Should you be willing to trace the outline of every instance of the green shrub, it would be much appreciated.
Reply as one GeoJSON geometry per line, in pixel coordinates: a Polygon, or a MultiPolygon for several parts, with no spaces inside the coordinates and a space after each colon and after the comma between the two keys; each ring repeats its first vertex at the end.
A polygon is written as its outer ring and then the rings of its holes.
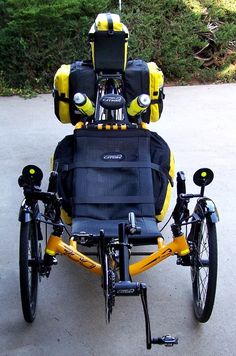
{"type": "Polygon", "coordinates": [[[26,85],[30,85],[34,88],[42,88],[52,82],[52,76],[60,64],[88,57],[88,52],[87,33],[97,13],[106,10],[107,0],[102,0],[98,1],[94,0],[87,1],[83,0],[63,0],[59,1],[53,0],[44,1],[28,0],[23,1],[13,0],[8,0],[0,3],[0,13],[4,15],[3,27],[0,30],[0,69],[3,73],[4,78],[9,85],[15,87],[21,87],[26,85]]]}
{"type": "MultiPolygon", "coordinates": [[[[233,68],[236,60],[234,44],[236,40],[236,4],[234,0],[149,0],[145,2],[140,0],[127,0],[122,2],[122,20],[128,27],[130,32],[129,49],[129,55],[134,58],[138,57],[148,61],[155,60],[163,70],[167,80],[182,83],[187,83],[196,80],[200,82],[213,81],[229,81],[236,80],[236,72],[233,68]],[[219,29],[214,35],[217,49],[214,53],[215,61],[210,68],[205,68],[202,61],[194,58],[194,53],[207,45],[207,41],[198,35],[199,31],[208,31],[207,24],[211,21],[219,21],[219,29]]],[[[0,31],[0,94],[6,93],[6,88],[31,88],[38,91],[51,87],[54,73],[62,63],[69,63],[77,59],[86,59],[90,57],[90,51],[87,39],[87,35],[90,27],[98,13],[112,11],[118,13],[118,1],[114,0],[16,0],[0,0],[0,16],[1,20],[0,31]]]]}
{"type": "MultiPolygon", "coordinates": [[[[223,0],[165,0],[159,1],[151,0],[144,2],[139,0],[125,1],[125,14],[123,18],[129,25],[129,29],[131,33],[130,43],[130,53],[132,57],[140,57],[146,60],[154,60],[160,65],[164,72],[167,80],[182,83],[195,82],[196,80],[200,82],[223,80],[221,73],[225,67],[235,62],[236,56],[231,53],[230,58],[220,61],[227,51],[230,41],[235,41],[235,54],[236,52],[236,5],[235,0],[228,0],[227,2],[223,0]],[[198,32],[203,31],[208,32],[207,23],[216,21],[220,22],[219,30],[214,34],[218,50],[215,54],[218,60],[211,68],[204,68],[203,62],[194,58],[194,51],[199,50],[209,43],[199,36],[198,32]]],[[[236,71],[232,71],[228,75],[226,81],[236,80],[236,71]]]]}

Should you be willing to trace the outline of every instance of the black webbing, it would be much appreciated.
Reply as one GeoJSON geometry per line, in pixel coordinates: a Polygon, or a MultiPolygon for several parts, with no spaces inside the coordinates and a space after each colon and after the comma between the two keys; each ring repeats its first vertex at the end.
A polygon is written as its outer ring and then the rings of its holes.
{"type": "Polygon", "coordinates": [[[61,93],[61,95],[59,95],[58,90],[54,89],[53,94],[54,98],[57,100],[62,101],[68,103],[72,102],[71,101],[70,99],[65,97],[65,93],[61,93]]]}
{"type": "Polygon", "coordinates": [[[153,204],[154,200],[153,196],[150,196],[139,195],[135,196],[78,196],[74,202],[76,204],[123,204],[127,203],[132,204],[137,204],[141,203],[145,204],[145,203],[149,204],[153,204]]]}
{"type": "Polygon", "coordinates": [[[113,33],[113,22],[112,17],[110,13],[107,13],[107,17],[108,27],[108,31],[111,33],[113,33]]]}
{"type": "Polygon", "coordinates": [[[172,178],[166,170],[165,170],[158,164],[146,161],[133,161],[105,162],[91,162],[87,161],[87,162],[80,161],[80,162],[69,164],[70,165],[66,164],[62,167],[62,172],[64,172],[72,170],[78,168],[121,168],[119,169],[126,168],[149,168],[167,176],[172,186],[173,186],[173,182],[172,178]]]}
{"type": "Polygon", "coordinates": [[[72,169],[81,168],[151,168],[155,170],[161,171],[162,170],[160,165],[145,161],[123,161],[109,162],[105,161],[101,162],[85,161],[81,161],[73,164],[65,165],[63,167],[63,171],[74,170],[72,169]]]}

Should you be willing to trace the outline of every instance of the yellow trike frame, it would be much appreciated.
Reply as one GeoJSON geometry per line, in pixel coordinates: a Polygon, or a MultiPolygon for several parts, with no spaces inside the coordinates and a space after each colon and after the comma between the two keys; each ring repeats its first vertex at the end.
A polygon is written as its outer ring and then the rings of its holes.
{"type": "MultiPolygon", "coordinates": [[[[164,240],[161,236],[157,238],[157,250],[141,260],[137,262],[130,265],[129,270],[130,275],[133,276],[143,272],[151,268],[155,265],[159,263],[170,256],[177,254],[179,256],[183,256],[190,253],[188,244],[186,240],[185,235],[181,235],[177,237],[173,237],[173,241],[165,245],[164,240]]],[[[98,275],[102,275],[102,271],[101,264],[98,263],[84,254],[78,251],[76,242],[72,236],[69,241],[69,244],[67,244],[63,241],[61,237],[52,234],[49,239],[45,251],[49,256],[54,256],[57,254],[63,255],[67,257],[71,260],[80,265],[86,269],[98,275]]]]}

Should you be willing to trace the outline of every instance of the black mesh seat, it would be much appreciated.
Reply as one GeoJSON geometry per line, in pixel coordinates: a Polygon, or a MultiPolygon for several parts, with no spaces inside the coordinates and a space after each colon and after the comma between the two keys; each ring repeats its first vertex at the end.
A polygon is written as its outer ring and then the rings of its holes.
{"type": "MultiPolygon", "coordinates": [[[[85,218],[74,218],[72,224],[72,234],[78,234],[82,232],[85,232],[94,236],[99,236],[100,229],[103,229],[106,237],[111,238],[118,238],[118,223],[127,223],[127,219],[125,220],[101,220],[85,218]]],[[[162,237],[157,225],[155,218],[145,217],[147,218],[136,218],[136,225],[141,228],[141,235],[129,236],[129,242],[136,245],[151,244],[157,244],[157,237],[162,237]]]]}
{"type": "MultiPolygon", "coordinates": [[[[162,236],[158,229],[155,217],[155,200],[153,184],[153,170],[157,169],[157,175],[160,175],[158,163],[156,165],[151,161],[150,146],[150,141],[151,135],[149,131],[140,129],[121,131],[104,131],[83,129],[85,130],[75,130],[74,139],[74,157],[73,164],[68,169],[73,169],[72,229],[72,234],[78,234],[84,232],[97,236],[102,228],[105,232],[105,236],[110,237],[118,237],[118,224],[122,222],[128,223],[128,213],[133,212],[136,218],[136,225],[141,228],[141,235],[133,236],[129,237],[130,242],[136,244],[157,244],[157,237],[162,236]]],[[[161,190],[160,184],[154,191],[161,190]]]]}

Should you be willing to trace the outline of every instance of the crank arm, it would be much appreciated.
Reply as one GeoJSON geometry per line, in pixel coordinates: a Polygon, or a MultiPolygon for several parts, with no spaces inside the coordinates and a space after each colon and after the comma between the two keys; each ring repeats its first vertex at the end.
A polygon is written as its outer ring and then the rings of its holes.
{"type": "Polygon", "coordinates": [[[140,283],[140,292],[143,308],[145,318],[146,336],[146,345],[147,349],[151,349],[152,345],[152,344],[156,344],[168,346],[170,347],[174,345],[174,344],[178,344],[178,338],[172,337],[171,335],[167,335],[162,337],[154,338],[151,337],[151,330],[149,314],[148,310],[147,297],[147,288],[145,283],[140,283]]]}

